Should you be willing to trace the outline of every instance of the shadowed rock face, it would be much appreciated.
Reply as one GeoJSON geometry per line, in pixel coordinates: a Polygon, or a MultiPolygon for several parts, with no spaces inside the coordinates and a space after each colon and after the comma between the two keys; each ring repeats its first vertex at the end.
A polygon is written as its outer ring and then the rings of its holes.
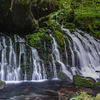
{"type": "Polygon", "coordinates": [[[17,32],[15,33],[20,32],[28,31],[26,32],[34,30],[38,28],[38,23],[33,16],[33,15],[31,11],[31,4],[21,4],[13,3],[12,8],[13,9],[9,9],[11,8],[11,0],[5,1],[7,0],[1,0],[0,3],[0,8],[1,6],[0,11],[0,29],[1,31],[12,32],[17,32]]]}
{"type": "Polygon", "coordinates": [[[44,1],[41,2],[37,0],[36,3],[34,0],[34,2],[32,1],[31,3],[31,1],[27,3],[17,2],[16,2],[13,0],[0,0],[0,31],[11,32],[17,33],[17,35],[19,31],[19,33],[24,32],[24,33],[26,32],[30,32],[35,30],[39,28],[38,21],[38,19],[47,15],[55,10],[54,4],[44,0],[44,1]]]}
{"type": "Polygon", "coordinates": [[[11,0],[6,0],[8,1],[4,0],[0,0],[0,30],[3,30],[7,28],[8,25],[9,30],[12,25],[11,22],[12,24],[12,14],[10,10],[9,11],[10,5],[11,0]]]}

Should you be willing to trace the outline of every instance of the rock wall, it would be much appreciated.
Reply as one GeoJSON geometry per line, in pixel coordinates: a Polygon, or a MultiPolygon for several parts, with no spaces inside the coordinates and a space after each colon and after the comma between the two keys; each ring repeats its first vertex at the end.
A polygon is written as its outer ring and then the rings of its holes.
{"type": "Polygon", "coordinates": [[[42,17],[46,16],[50,13],[54,11],[55,11],[55,7],[53,2],[52,1],[52,0],[47,1],[45,0],[40,1],[38,0],[33,1],[31,0],[27,0],[30,2],[25,2],[24,4],[24,1],[16,0],[18,1],[12,0],[0,0],[0,31],[10,32],[17,33],[30,32],[38,29],[39,27],[38,20],[42,17]]]}

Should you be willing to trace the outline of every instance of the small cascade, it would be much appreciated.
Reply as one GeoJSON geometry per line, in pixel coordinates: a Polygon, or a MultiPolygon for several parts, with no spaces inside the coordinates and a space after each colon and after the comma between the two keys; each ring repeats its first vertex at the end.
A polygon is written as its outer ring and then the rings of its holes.
{"type": "Polygon", "coordinates": [[[7,36],[0,34],[0,80],[7,81],[13,81],[30,80],[38,80],[45,79],[47,78],[45,69],[43,61],[39,58],[37,50],[31,47],[26,43],[24,39],[19,37],[20,36],[15,35],[11,38],[8,36],[7,36]]]}
{"type": "MultiPolygon", "coordinates": [[[[55,62],[56,64],[56,62],[60,64],[61,66],[61,71],[66,74],[66,76],[70,78],[71,80],[72,78],[72,77],[71,73],[70,73],[65,65],[61,60],[60,52],[59,51],[57,45],[58,47],[56,40],[55,42],[55,38],[51,35],[49,36],[51,36],[53,40],[52,49],[52,59],[54,71],[54,75],[55,77],[53,78],[57,78],[57,70],[55,62]]],[[[67,57],[67,53],[66,51],[66,55],[67,57]]],[[[66,50],[66,49],[65,48],[65,50],[66,50]]]]}
{"type": "Polygon", "coordinates": [[[100,77],[100,72],[99,74],[100,68],[100,40],[98,40],[88,34],[84,33],[84,32],[77,29],[73,32],[75,33],[69,33],[71,32],[67,29],[63,28],[61,29],[64,30],[68,36],[69,35],[71,37],[72,41],[68,40],[69,44],[69,47],[71,52],[71,56],[72,64],[70,68],[72,72],[73,75],[77,74],[80,75],[88,77],[91,77],[95,79],[99,79],[100,77]]]}
{"type": "Polygon", "coordinates": [[[39,58],[38,53],[36,49],[32,48],[32,52],[33,64],[34,67],[32,76],[32,80],[37,80],[46,79],[47,78],[45,70],[43,61],[39,58]],[[41,61],[41,65],[40,63],[41,61]],[[43,72],[43,76],[42,74],[43,72]],[[42,67],[42,68],[41,69],[41,67],[42,67]],[[41,74],[41,72],[42,72],[42,73],[41,74]]]}

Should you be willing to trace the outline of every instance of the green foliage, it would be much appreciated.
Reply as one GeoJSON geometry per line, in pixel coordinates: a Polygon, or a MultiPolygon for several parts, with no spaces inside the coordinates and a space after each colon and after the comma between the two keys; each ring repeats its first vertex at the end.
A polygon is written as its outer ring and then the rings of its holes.
{"type": "Polygon", "coordinates": [[[75,28],[75,24],[73,23],[66,23],[64,26],[64,28],[72,29],[75,28]]]}
{"type": "Polygon", "coordinates": [[[77,26],[78,27],[91,33],[91,35],[92,35],[99,38],[100,36],[100,28],[99,30],[100,24],[100,7],[93,8],[89,7],[84,7],[81,12],[81,9],[76,9],[75,12],[75,20],[74,18],[75,23],[77,26]]]}
{"type": "Polygon", "coordinates": [[[96,87],[100,88],[100,81],[96,83],[96,87]]]}
{"type": "Polygon", "coordinates": [[[5,85],[6,83],[0,80],[0,85],[5,85]]]}
{"type": "Polygon", "coordinates": [[[52,30],[56,30],[54,29],[58,26],[57,25],[55,20],[52,19],[46,22],[48,28],[52,30]]]}
{"type": "Polygon", "coordinates": [[[63,38],[64,31],[61,30],[61,25],[57,23],[53,18],[52,20],[52,16],[47,23],[47,27],[52,30],[53,35],[55,38],[58,44],[58,46],[61,50],[64,45],[64,36],[63,38]]]}
{"type": "Polygon", "coordinates": [[[74,75],[73,78],[74,83],[75,85],[79,85],[87,87],[92,87],[96,84],[91,81],[83,77],[78,75],[74,75]]]}
{"type": "Polygon", "coordinates": [[[92,95],[89,95],[85,92],[81,92],[80,94],[70,99],[71,100],[96,100],[96,98],[91,96],[92,95]]]}
{"type": "Polygon", "coordinates": [[[65,25],[64,27],[66,27],[70,29],[74,28],[78,28],[83,30],[98,38],[100,38],[100,5],[99,7],[100,3],[100,0],[91,0],[93,1],[89,0],[65,0],[65,2],[63,2],[63,9],[61,9],[51,15],[51,19],[52,18],[56,19],[59,23],[61,23],[65,25]]]}
{"type": "Polygon", "coordinates": [[[27,41],[28,40],[30,45],[36,48],[38,48],[40,44],[41,40],[41,37],[44,35],[47,37],[49,36],[47,34],[45,35],[45,29],[41,28],[39,31],[39,32],[27,35],[26,36],[27,41]]]}
{"type": "Polygon", "coordinates": [[[54,36],[60,45],[63,46],[64,45],[64,41],[63,34],[62,33],[58,31],[53,31],[55,32],[55,36],[54,36]]]}

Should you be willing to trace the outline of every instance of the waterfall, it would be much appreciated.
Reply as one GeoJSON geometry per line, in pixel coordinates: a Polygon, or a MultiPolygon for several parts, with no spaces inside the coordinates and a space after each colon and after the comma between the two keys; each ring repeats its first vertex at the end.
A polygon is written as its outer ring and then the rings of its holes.
{"type": "Polygon", "coordinates": [[[24,39],[16,35],[13,36],[12,39],[8,36],[7,36],[0,34],[0,80],[7,81],[12,81],[29,80],[38,80],[45,79],[47,78],[45,68],[43,61],[39,58],[38,53],[36,49],[31,47],[26,43],[24,39]]]}
{"type": "MultiPolygon", "coordinates": [[[[53,40],[52,49],[52,58],[54,59],[52,59],[54,71],[54,75],[56,79],[57,77],[57,71],[55,70],[57,70],[55,62],[57,61],[61,66],[61,71],[67,75],[67,77],[71,78],[72,80],[72,75],[71,74],[67,69],[67,68],[63,62],[61,60],[60,53],[57,46],[58,46],[56,41],[55,40],[54,36],[53,38],[52,35],[49,36],[51,36],[53,40]]],[[[66,53],[67,53],[67,52],[66,51],[66,53]]],[[[67,57],[67,54],[66,55],[67,57]]]]}
{"type": "Polygon", "coordinates": [[[66,33],[68,35],[71,37],[72,41],[68,40],[69,42],[69,47],[71,52],[72,66],[70,68],[72,72],[73,75],[77,74],[80,75],[87,77],[91,77],[95,79],[99,79],[100,77],[100,72],[99,74],[100,70],[100,40],[96,39],[88,34],[87,34],[80,30],[77,29],[73,32],[75,33],[70,33],[70,31],[69,30],[62,27],[62,31],[63,29],[66,33]]]}
{"type": "Polygon", "coordinates": [[[72,34],[68,29],[61,27],[61,28],[65,33],[63,36],[65,40],[63,41],[64,45],[63,50],[63,55],[59,48],[59,45],[56,40],[53,36],[53,34],[50,34],[50,38],[52,39],[51,46],[50,51],[49,49],[49,53],[47,56],[47,43],[49,42],[45,41],[43,43],[44,51],[43,55],[46,60],[46,58],[49,54],[50,58],[48,57],[46,61],[42,58],[40,57],[38,51],[34,48],[28,45],[26,41],[22,38],[16,35],[8,36],[5,35],[0,33],[0,80],[7,81],[15,81],[30,80],[34,80],[53,79],[58,79],[58,73],[61,72],[65,74],[67,79],[73,80],[73,75],[81,75],[87,77],[91,77],[95,79],[96,80],[100,79],[100,40],[99,40],[80,30],[77,29],[76,28],[72,34]],[[66,45],[66,40],[68,41],[68,45],[66,45]],[[48,64],[46,62],[47,60],[48,64]]]}

